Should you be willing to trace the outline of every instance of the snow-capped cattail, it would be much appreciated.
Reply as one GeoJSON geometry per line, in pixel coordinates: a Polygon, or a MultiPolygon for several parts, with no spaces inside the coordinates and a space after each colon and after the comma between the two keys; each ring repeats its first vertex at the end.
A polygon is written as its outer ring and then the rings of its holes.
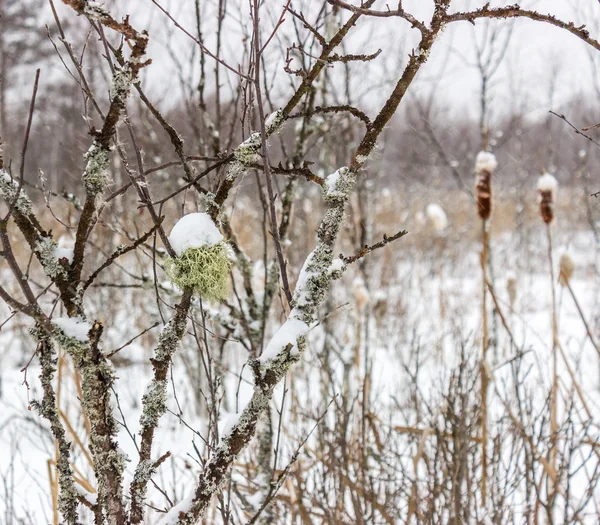
{"type": "Polygon", "coordinates": [[[447,216],[442,207],[435,203],[430,203],[426,209],[426,214],[428,222],[436,233],[439,234],[443,233],[446,229],[448,225],[448,221],[447,216]]]}
{"type": "Polygon", "coordinates": [[[517,294],[517,275],[513,272],[509,272],[507,275],[506,286],[509,298],[511,308],[513,308],[516,300],[517,294]]]}
{"type": "Polygon", "coordinates": [[[482,151],[477,154],[475,165],[476,181],[476,195],[477,199],[478,213],[481,219],[485,220],[489,218],[491,214],[492,202],[492,189],[491,180],[493,173],[497,166],[497,161],[495,155],[489,152],[482,151]]]}
{"type": "Polygon", "coordinates": [[[548,173],[544,173],[538,180],[537,188],[540,195],[540,208],[542,219],[546,224],[550,224],[554,218],[554,206],[558,185],[556,178],[548,173]]]}
{"type": "Polygon", "coordinates": [[[573,274],[575,267],[575,263],[573,259],[569,253],[565,252],[560,256],[559,271],[559,282],[563,287],[567,286],[573,274]]]}

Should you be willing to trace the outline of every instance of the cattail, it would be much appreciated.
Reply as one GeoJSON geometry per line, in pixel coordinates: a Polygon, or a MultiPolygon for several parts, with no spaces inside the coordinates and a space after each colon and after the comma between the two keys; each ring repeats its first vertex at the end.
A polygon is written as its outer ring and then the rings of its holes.
{"type": "Polygon", "coordinates": [[[569,253],[565,252],[560,256],[559,271],[559,282],[563,287],[567,286],[573,274],[575,267],[575,263],[573,259],[569,253]]]}
{"type": "Polygon", "coordinates": [[[509,272],[507,276],[506,285],[507,290],[510,304],[511,308],[513,308],[516,300],[517,294],[517,275],[513,272],[509,272]]]}
{"type": "Polygon", "coordinates": [[[428,222],[436,233],[439,234],[443,233],[446,229],[448,225],[448,221],[446,213],[440,205],[434,203],[430,203],[426,209],[426,214],[428,222]]]}
{"type": "Polygon", "coordinates": [[[491,216],[492,200],[492,189],[491,180],[493,173],[497,166],[497,161],[495,155],[489,152],[482,151],[477,154],[475,165],[476,181],[476,193],[478,209],[478,214],[482,220],[486,220],[491,216]]]}
{"type": "Polygon", "coordinates": [[[487,272],[489,249],[489,237],[488,220],[491,216],[492,202],[492,175],[497,166],[496,158],[491,152],[480,151],[476,158],[475,166],[476,180],[476,195],[478,214],[482,221],[482,243],[481,264],[483,277],[482,282],[482,325],[481,388],[481,441],[482,457],[481,464],[483,472],[481,490],[483,502],[487,502],[487,480],[488,472],[487,438],[488,434],[487,425],[487,394],[490,376],[487,370],[488,365],[486,359],[489,342],[488,329],[487,298],[487,272]]]}
{"type": "Polygon", "coordinates": [[[558,183],[554,176],[548,173],[544,173],[538,180],[537,188],[540,195],[540,208],[542,219],[546,224],[550,224],[554,218],[554,206],[558,185],[558,183]]]}

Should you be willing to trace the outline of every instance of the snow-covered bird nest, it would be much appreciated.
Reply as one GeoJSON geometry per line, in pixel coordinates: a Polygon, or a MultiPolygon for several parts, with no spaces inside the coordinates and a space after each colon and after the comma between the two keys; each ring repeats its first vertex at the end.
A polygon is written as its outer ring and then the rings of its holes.
{"type": "Polygon", "coordinates": [[[166,260],[165,269],[172,283],[182,290],[191,290],[209,302],[214,303],[226,298],[228,290],[228,278],[231,265],[228,255],[229,251],[221,234],[208,214],[204,213],[191,213],[181,218],[174,226],[169,237],[171,245],[177,256],[166,260]]]}

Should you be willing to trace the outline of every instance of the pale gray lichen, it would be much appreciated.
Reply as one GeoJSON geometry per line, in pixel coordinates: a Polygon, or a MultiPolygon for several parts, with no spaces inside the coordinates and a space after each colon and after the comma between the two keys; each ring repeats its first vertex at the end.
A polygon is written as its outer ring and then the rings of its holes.
{"type": "MultiPolygon", "coordinates": [[[[166,412],[167,390],[167,382],[163,379],[158,379],[155,377],[150,382],[142,399],[142,412],[140,419],[141,433],[147,428],[156,426],[161,416],[166,412]]],[[[166,366],[168,366],[177,347],[184,333],[187,322],[187,316],[177,314],[165,325],[160,334],[158,342],[154,354],[153,362],[155,369],[166,366]]]]}
{"type": "Polygon", "coordinates": [[[32,207],[32,203],[23,190],[23,188],[19,188],[19,182],[11,178],[9,174],[3,168],[0,172],[0,196],[10,205],[14,205],[15,209],[24,215],[28,215],[31,211],[32,207]],[[18,192],[18,199],[17,196],[17,190],[18,192]]]}
{"type": "MultiPolygon", "coordinates": [[[[356,179],[355,173],[347,168],[341,168],[328,177],[329,182],[328,189],[331,193],[326,200],[328,208],[317,232],[319,243],[307,258],[301,271],[295,291],[292,304],[294,308],[290,315],[302,320],[308,324],[314,320],[318,307],[328,290],[331,279],[336,277],[336,273],[332,271],[333,253],[333,245],[337,237],[344,214],[344,207],[350,195],[356,179]]],[[[343,267],[336,270],[339,272],[343,271],[343,267]]]]}
{"type": "Polygon", "coordinates": [[[279,131],[284,121],[284,115],[282,109],[278,109],[278,110],[270,114],[267,118],[265,122],[265,126],[267,135],[271,135],[279,131]]]}
{"type": "Polygon", "coordinates": [[[41,237],[35,245],[35,250],[38,255],[38,258],[47,276],[53,279],[57,278],[59,276],[66,276],[66,271],[62,264],[59,261],[56,255],[56,251],[58,244],[50,237],[41,237]]]}
{"type": "Polygon", "coordinates": [[[149,459],[150,460],[144,460],[139,462],[136,468],[131,485],[131,487],[136,487],[136,497],[138,501],[144,501],[147,494],[147,485],[155,471],[156,471],[155,462],[149,459]]]}
{"type": "Polygon", "coordinates": [[[171,357],[175,351],[180,341],[182,332],[185,328],[186,321],[185,317],[178,321],[176,317],[173,317],[163,328],[160,334],[154,357],[154,361],[170,361],[171,357]]]}
{"type": "Polygon", "coordinates": [[[118,494],[122,494],[123,473],[127,459],[124,453],[119,450],[114,438],[118,435],[117,423],[112,414],[111,401],[111,387],[114,381],[114,371],[110,363],[104,357],[94,357],[94,353],[98,351],[91,348],[90,343],[81,341],[64,333],[60,328],[56,327],[54,331],[54,337],[58,344],[67,351],[73,360],[75,366],[82,376],[82,392],[81,405],[90,423],[90,449],[92,453],[96,478],[98,482],[99,502],[105,502],[108,509],[107,515],[114,515],[110,507],[118,504],[118,494]]]}
{"type": "Polygon", "coordinates": [[[128,96],[131,85],[135,80],[133,71],[129,63],[114,73],[109,93],[111,100],[125,100],[128,96]]]}
{"type": "MultiPolygon", "coordinates": [[[[237,161],[244,167],[257,162],[260,160],[259,153],[262,144],[260,132],[254,132],[241,144],[234,150],[234,155],[237,161]]],[[[265,130],[268,137],[280,130],[284,120],[283,111],[280,109],[269,115],[265,122],[265,130]]],[[[234,171],[241,167],[233,167],[234,171]]]]}
{"type": "Polygon", "coordinates": [[[84,2],[83,12],[89,19],[94,20],[100,20],[108,15],[107,11],[104,8],[104,4],[93,0],[89,0],[86,2],[84,2]]]}
{"type": "Polygon", "coordinates": [[[82,177],[87,191],[92,195],[96,195],[102,193],[110,181],[109,170],[109,151],[101,146],[97,141],[94,141],[85,155],[87,162],[85,170],[82,177]]]}
{"type": "Polygon", "coordinates": [[[326,202],[335,201],[344,201],[348,196],[354,184],[354,177],[348,175],[352,173],[348,167],[342,167],[332,174],[329,175],[325,180],[324,198],[326,202]]]}
{"type": "Polygon", "coordinates": [[[254,132],[241,144],[234,150],[234,155],[236,159],[243,167],[258,162],[260,159],[258,153],[261,147],[261,136],[259,132],[254,132]]]}
{"type": "Polygon", "coordinates": [[[153,379],[148,386],[146,393],[142,396],[143,411],[140,417],[140,425],[142,429],[146,427],[155,427],[163,414],[165,413],[167,400],[167,382],[163,380],[159,380],[153,379]]]}
{"type": "Polygon", "coordinates": [[[67,439],[65,430],[60,419],[56,403],[56,397],[52,382],[56,369],[57,359],[53,344],[47,333],[37,327],[30,332],[40,344],[38,348],[38,354],[41,366],[40,379],[42,385],[43,397],[41,402],[33,400],[31,404],[50,424],[52,434],[56,441],[59,452],[56,467],[58,474],[59,493],[58,498],[58,508],[67,524],[78,524],[78,514],[77,509],[79,505],[78,492],[75,486],[72,470],[70,464],[70,443],[67,439]]]}

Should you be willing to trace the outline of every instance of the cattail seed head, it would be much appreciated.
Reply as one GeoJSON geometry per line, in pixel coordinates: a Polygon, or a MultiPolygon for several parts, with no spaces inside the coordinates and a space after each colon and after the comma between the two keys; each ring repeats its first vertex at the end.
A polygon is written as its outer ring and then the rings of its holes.
{"type": "Polygon", "coordinates": [[[491,214],[492,204],[492,186],[491,181],[493,173],[497,166],[497,161],[495,155],[489,152],[482,151],[477,154],[475,165],[476,181],[475,179],[476,189],[476,193],[478,213],[481,219],[485,220],[489,218],[491,214]]]}
{"type": "Polygon", "coordinates": [[[559,283],[564,287],[568,284],[572,276],[575,269],[575,263],[573,259],[569,253],[565,252],[560,256],[559,269],[559,283]]]}
{"type": "Polygon", "coordinates": [[[558,183],[554,176],[548,173],[544,173],[538,180],[537,188],[540,196],[540,210],[543,221],[547,224],[550,224],[554,218],[554,206],[558,185],[558,183]]]}

